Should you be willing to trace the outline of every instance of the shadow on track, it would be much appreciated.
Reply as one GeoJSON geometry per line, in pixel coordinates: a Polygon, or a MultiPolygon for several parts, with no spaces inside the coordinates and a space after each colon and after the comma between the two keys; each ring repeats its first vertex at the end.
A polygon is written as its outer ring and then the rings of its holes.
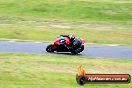
{"type": "Polygon", "coordinates": [[[52,54],[64,55],[75,56],[82,56],[82,54],[74,54],[66,52],[57,52],[51,53],[47,52],[47,53],[52,54]]]}

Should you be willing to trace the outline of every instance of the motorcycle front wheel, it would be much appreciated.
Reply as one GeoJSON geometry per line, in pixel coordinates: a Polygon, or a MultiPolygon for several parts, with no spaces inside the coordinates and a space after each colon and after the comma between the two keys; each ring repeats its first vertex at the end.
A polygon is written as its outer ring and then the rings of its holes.
{"type": "Polygon", "coordinates": [[[47,52],[54,52],[54,50],[52,48],[52,44],[51,44],[47,46],[46,49],[47,52]]]}

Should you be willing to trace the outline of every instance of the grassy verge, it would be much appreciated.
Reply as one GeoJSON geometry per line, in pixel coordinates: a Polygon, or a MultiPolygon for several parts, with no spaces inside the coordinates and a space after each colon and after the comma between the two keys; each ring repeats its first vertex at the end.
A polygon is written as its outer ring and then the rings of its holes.
{"type": "MultiPolygon", "coordinates": [[[[91,57],[77,56],[73,56],[53,55],[36,55],[16,54],[0,54],[0,87],[3,88],[26,88],[24,87],[33,88],[76,88],[80,88],[80,86],[76,83],[75,78],[76,73],[76,69],[78,65],[82,64],[83,66],[87,71],[87,73],[127,73],[132,75],[132,62],[131,60],[111,59],[95,58],[91,57]]],[[[99,88],[116,88],[131,88],[132,85],[130,84],[89,84],[82,87],[86,88],[90,88],[92,87],[99,88]]]]}
{"type": "Polygon", "coordinates": [[[93,2],[89,0],[82,1],[80,0],[67,0],[63,1],[59,0],[38,0],[36,3],[36,0],[29,0],[27,1],[23,0],[19,0],[19,2],[16,0],[8,0],[10,1],[1,0],[0,3],[0,8],[1,16],[16,16],[20,17],[23,16],[31,18],[37,17],[41,18],[59,19],[76,20],[80,20],[84,21],[91,20],[101,21],[99,20],[114,21],[131,21],[132,16],[131,11],[132,7],[132,3],[127,0],[125,1],[127,2],[119,1],[108,2],[100,0],[97,2],[93,2]]]}
{"type": "Polygon", "coordinates": [[[84,29],[80,29],[76,28],[78,29],[73,28],[69,29],[62,29],[56,28],[58,29],[53,28],[47,29],[36,28],[28,27],[22,27],[18,26],[20,27],[9,28],[11,27],[7,28],[0,28],[0,38],[17,39],[27,40],[44,41],[52,41],[58,36],[61,34],[73,34],[77,36],[78,37],[80,37],[86,39],[87,44],[88,43],[105,44],[121,44],[132,45],[132,38],[131,36],[132,32],[128,30],[116,30],[102,31],[98,30],[84,29]]]}
{"type": "Polygon", "coordinates": [[[0,38],[17,39],[29,40],[44,41],[53,41],[53,39],[57,36],[61,34],[73,34],[83,38],[89,43],[105,44],[109,43],[110,44],[123,44],[132,45],[132,39],[131,34],[132,36],[132,29],[131,31],[132,25],[132,2],[129,0],[122,1],[124,0],[116,1],[112,0],[106,1],[108,0],[82,0],[84,1],[78,0],[37,0],[39,1],[33,0],[18,0],[10,0],[6,1],[4,0],[0,0],[0,38]]]}

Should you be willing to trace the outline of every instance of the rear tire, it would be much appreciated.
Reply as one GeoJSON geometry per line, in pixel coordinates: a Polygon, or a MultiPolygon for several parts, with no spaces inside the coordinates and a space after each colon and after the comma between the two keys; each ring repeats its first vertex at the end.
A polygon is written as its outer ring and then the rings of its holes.
{"type": "Polygon", "coordinates": [[[71,53],[77,55],[79,53],[78,49],[71,51],[71,53]]]}
{"type": "Polygon", "coordinates": [[[73,54],[77,54],[83,51],[84,49],[84,45],[81,45],[80,48],[76,49],[71,52],[73,54]]]}
{"type": "Polygon", "coordinates": [[[54,50],[52,48],[52,44],[51,44],[47,46],[46,49],[47,52],[54,52],[54,50]]]}
{"type": "Polygon", "coordinates": [[[80,51],[81,53],[84,49],[84,45],[81,45],[80,49],[81,47],[80,51]]]}

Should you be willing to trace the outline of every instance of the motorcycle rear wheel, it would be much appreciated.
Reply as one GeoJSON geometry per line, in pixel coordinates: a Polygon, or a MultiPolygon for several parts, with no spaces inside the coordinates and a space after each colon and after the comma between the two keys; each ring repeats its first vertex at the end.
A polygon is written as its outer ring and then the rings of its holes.
{"type": "Polygon", "coordinates": [[[80,51],[81,53],[84,49],[84,45],[81,45],[79,53],[80,51]]]}
{"type": "Polygon", "coordinates": [[[78,49],[71,51],[72,54],[78,54],[79,53],[78,49]]]}

